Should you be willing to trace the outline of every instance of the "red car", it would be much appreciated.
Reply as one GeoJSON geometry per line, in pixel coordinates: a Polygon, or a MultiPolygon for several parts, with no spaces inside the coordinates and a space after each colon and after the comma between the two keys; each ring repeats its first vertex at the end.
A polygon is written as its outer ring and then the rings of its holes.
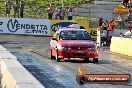
{"type": "Polygon", "coordinates": [[[66,58],[70,59],[71,58],[80,58],[86,60],[84,61],[89,61],[89,58],[93,58],[94,63],[95,62],[98,62],[98,53],[96,48],[96,44],[92,41],[91,37],[88,32],[84,29],[77,29],[71,28],[73,29],[64,28],[66,29],[61,29],[56,32],[53,37],[54,38],[51,38],[50,44],[51,58],[56,58],[56,59],[59,63],[62,59],[66,58]]]}

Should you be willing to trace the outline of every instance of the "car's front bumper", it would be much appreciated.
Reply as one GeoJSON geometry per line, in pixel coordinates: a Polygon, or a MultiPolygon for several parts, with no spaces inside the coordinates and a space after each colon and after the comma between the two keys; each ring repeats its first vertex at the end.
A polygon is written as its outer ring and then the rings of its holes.
{"type": "Polygon", "coordinates": [[[98,58],[98,51],[96,50],[58,50],[58,57],[61,58],[98,58]]]}

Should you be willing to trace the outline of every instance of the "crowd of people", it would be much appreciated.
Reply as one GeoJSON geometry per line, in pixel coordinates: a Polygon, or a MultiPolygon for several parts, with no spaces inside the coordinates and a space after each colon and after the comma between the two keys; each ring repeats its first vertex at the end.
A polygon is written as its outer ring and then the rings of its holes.
{"type": "Polygon", "coordinates": [[[13,3],[9,0],[7,0],[5,4],[6,8],[6,17],[9,17],[10,16],[10,12],[12,8],[13,7],[14,13],[14,17],[18,17],[19,19],[19,17],[23,18],[24,8],[24,1],[21,0],[19,4],[19,1],[17,0],[15,1],[17,2],[13,3]],[[13,6],[12,6],[12,5],[13,5],[13,6]]]}
{"type": "Polygon", "coordinates": [[[106,20],[105,22],[102,17],[100,18],[99,19],[99,28],[100,26],[102,30],[110,30],[110,31],[114,30],[114,28],[116,24],[114,20],[108,21],[106,20]]]}
{"type": "MultiPolygon", "coordinates": [[[[53,15],[55,15],[55,19],[58,19],[63,20],[67,18],[68,20],[72,20],[73,14],[73,10],[74,9],[70,8],[67,10],[63,7],[56,7],[56,8],[50,4],[48,8],[46,9],[48,14],[48,19],[52,20],[53,19],[53,15]]],[[[14,17],[23,18],[24,12],[24,1],[22,0],[20,2],[20,4],[18,0],[15,1],[17,2],[13,3],[9,0],[7,0],[5,4],[6,8],[6,17],[9,17],[10,16],[10,12],[13,6],[14,16],[14,17]]]]}
{"type": "Polygon", "coordinates": [[[126,37],[131,36],[132,38],[132,13],[127,14],[129,15],[127,19],[128,19],[126,22],[126,20],[123,16],[123,14],[119,14],[118,19],[117,20],[119,21],[112,20],[110,21],[106,21],[108,20],[104,21],[102,17],[100,17],[98,22],[100,30],[101,30],[101,38],[102,44],[106,43],[105,44],[108,45],[107,43],[108,43],[110,38],[112,35],[110,34],[113,34],[113,31],[115,27],[118,27],[120,29],[125,29],[129,30],[125,33],[121,33],[121,36],[126,37]],[[104,29],[106,32],[107,33],[104,33],[104,29]],[[131,21],[128,21],[129,19],[131,21]]]}
{"type": "Polygon", "coordinates": [[[108,45],[109,35],[111,31],[112,33],[114,29],[116,24],[115,20],[110,20],[112,21],[105,20],[105,22],[101,16],[99,19],[98,25],[99,23],[99,27],[101,31],[101,38],[102,44],[108,45]],[[108,31],[107,32],[107,34],[105,36],[104,30],[108,31]]]}
{"type": "Polygon", "coordinates": [[[68,20],[72,20],[73,14],[73,10],[74,9],[70,8],[67,10],[66,11],[64,7],[58,7],[54,8],[50,3],[50,5],[47,9],[48,15],[48,19],[52,20],[53,16],[54,13],[55,15],[55,19],[65,20],[63,19],[67,18],[68,20]]]}

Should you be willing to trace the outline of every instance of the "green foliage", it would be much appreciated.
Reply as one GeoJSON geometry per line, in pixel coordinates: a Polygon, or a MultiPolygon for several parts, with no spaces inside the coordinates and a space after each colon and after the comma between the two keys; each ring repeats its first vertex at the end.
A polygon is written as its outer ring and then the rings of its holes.
{"type": "MultiPolygon", "coordinates": [[[[24,12],[24,17],[31,18],[47,18],[47,13],[46,8],[50,5],[48,4],[52,4],[54,6],[62,6],[62,1],[63,1],[64,5],[64,7],[70,7],[68,6],[73,7],[76,5],[77,6],[81,4],[88,3],[88,0],[28,0],[23,0],[25,5],[24,12]]],[[[0,0],[0,16],[5,16],[5,1],[7,0],[0,0]]],[[[13,5],[12,7],[10,16],[13,17],[13,5]]],[[[14,2],[15,3],[16,0],[11,0],[12,2],[12,6],[14,2]]],[[[17,0],[19,1],[21,0],[17,0]]]]}

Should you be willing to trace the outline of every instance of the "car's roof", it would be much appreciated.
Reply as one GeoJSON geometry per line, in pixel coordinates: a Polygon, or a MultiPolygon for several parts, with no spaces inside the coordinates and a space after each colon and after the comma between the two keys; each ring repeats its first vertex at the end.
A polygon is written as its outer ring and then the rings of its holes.
{"type": "Polygon", "coordinates": [[[81,29],[71,28],[62,28],[61,30],[60,28],[58,32],[65,31],[87,31],[85,29],[81,29]]]}

